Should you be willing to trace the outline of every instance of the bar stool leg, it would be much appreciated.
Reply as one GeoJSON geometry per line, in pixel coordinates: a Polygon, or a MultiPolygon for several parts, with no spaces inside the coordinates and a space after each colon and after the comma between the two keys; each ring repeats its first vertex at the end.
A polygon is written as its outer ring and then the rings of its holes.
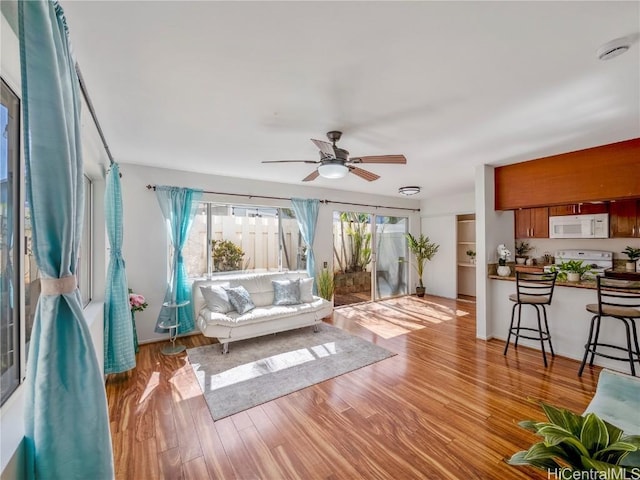
{"type": "Polygon", "coordinates": [[[635,361],[632,348],[631,341],[631,333],[629,324],[627,318],[622,318],[625,327],[627,339],[627,347],[630,365],[631,373],[632,376],[635,376],[635,364],[634,366],[635,361]]]}
{"type": "Polygon", "coordinates": [[[520,304],[517,304],[518,308],[518,320],[516,328],[516,336],[514,344],[514,347],[517,348],[520,335],[521,315],[522,304],[518,303],[520,304]]]}
{"type": "Polygon", "coordinates": [[[585,345],[585,351],[581,365],[578,374],[579,378],[582,375],[587,359],[592,341],[595,320],[597,316],[596,314],[591,320],[589,333],[587,341],[585,345]]]}
{"type": "Polygon", "coordinates": [[[633,336],[635,347],[635,353],[638,358],[638,362],[640,362],[640,346],[638,340],[638,335],[636,325],[634,319],[630,319],[629,321],[630,321],[632,328],[633,336]]]}
{"type": "Polygon", "coordinates": [[[512,310],[511,319],[508,335],[505,346],[504,350],[503,355],[506,355],[509,347],[510,339],[512,332],[514,319],[515,309],[516,308],[518,304],[514,303],[512,310]]]}
{"type": "Polygon", "coordinates": [[[552,344],[550,332],[547,318],[546,309],[544,305],[541,305],[542,311],[543,309],[545,328],[546,326],[546,332],[549,344],[551,355],[553,357],[555,357],[555,355],[552,344]]]}
{"type": "Polygon", "coordinates": [[[535,307],[537,318],[539,337],[540,341],[543,360],[545,368],[548,366],[547,361],[544,343],[543,333],[541,323],[540,311],[537,305],[532,305],[535,307]]]}
{"type": "Polygon", "coordinates": [[[593,365],[594,360],[597,348],[597,346],[599,338],[599,334],[601,322],[601,318],[598,314],[598,316],[596,316],[595,331],[594,337],[592,343],[591,355],[589,363],[590,367],[594,366],[593,365]]]}

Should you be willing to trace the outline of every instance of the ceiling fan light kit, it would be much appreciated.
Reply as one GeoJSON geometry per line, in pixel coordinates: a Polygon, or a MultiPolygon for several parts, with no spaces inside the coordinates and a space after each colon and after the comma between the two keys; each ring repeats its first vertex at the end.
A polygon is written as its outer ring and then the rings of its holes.
{"type": "Polygon", "coordinates": [[[421,189],[421,187],[417,186],[403,186],[398,189],[398,193],[408,196],[414,195],[420,193],[421,189]]]}
{"type": "Polygon", "coordinates": [[[354,165],[367,163],[372,164],[406,164],[406,158],[402,155],[389,155],[365,156],[349,158],[349,152],[336,146],[336,142],[341,138],[342,132],[336,131],[330,131],[326,135],[332,143],[324,141],[312,139],[311,140],[319,150],[320,156],[320,160],[316,161],[308,160],[287,160],[265,161],[261,163],[299,163],[318,164],[317,168],[301,181],[306,182],[314,180],[319,176],[329,179],[337,179],[345,177],[347,173],[351,173],[369,182],[377,180],[380,176],[367,170],[354,166],[354,165]]]}
{"type": "Polygon", "coordinates": [[[349,171],[348,167],[342,162],[335,160],[326,160],[318,167],[318,171],[321,177],[330,179],[334,179],[343,178],[349,171]]]}

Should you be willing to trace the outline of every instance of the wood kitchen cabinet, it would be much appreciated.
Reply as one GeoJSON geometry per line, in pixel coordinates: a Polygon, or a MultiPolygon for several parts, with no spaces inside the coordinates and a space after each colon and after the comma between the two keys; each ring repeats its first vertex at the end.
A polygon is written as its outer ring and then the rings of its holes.
{"type": "Polygon", "coordinates": [[[538,208],[528,208],[515,210],[515,239],[534,238],[548,238],[549,234],[549,207],[540,207],[538,208]]]}
{"type": "Polygon", "coordinates": [[[610,207],[610,237],[633,237],[637,238],[640,237],[640,200],[624,200],[622,201],[611,202],[610,207]]]}
{"type": "Polygon", "coordinates": [[[608,213],[609,209],[607,203],[578,203],[576,204],[572,204],[555,206],[549,207],[549,216],[563,216],[572,215],[589,214],[608,213]]]}

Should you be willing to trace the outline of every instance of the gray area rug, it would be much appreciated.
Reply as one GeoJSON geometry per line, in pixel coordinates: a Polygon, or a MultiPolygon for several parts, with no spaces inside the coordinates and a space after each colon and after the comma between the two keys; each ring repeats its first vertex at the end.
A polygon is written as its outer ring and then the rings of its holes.
{"type": "Polygon", "coordinates": [[[220,345],[216,344],[188,349],[187,354],[215,421],[301,389],[371,364],[396,354],[330,325],[322,323],[318,325],[319,331],[314,334],[312,326],[253,339],[229,343],[229,354],[222,355],[220,345]]]}

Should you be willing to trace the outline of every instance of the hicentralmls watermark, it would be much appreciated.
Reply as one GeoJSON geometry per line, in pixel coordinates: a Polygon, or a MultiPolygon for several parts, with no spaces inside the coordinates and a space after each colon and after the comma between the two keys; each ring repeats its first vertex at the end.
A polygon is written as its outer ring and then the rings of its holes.
{"type": "Polygon", "coordinates": [[[634,467],[632,468],[623,468],[600,471],[574,471],[568,468],[547,469],[547,478],[555,480],[640,480],[640,467],[634,467]]]}

